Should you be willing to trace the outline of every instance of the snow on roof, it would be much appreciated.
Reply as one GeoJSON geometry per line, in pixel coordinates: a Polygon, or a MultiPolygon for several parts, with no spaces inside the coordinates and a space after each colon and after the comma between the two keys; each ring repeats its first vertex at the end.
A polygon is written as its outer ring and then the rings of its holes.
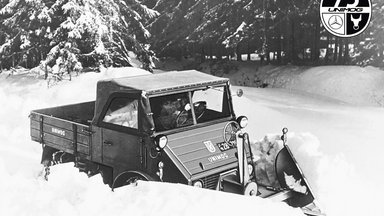
{"type": "Polygon", "coordinates": [[[230,79],[218,77],[200,72],[193,70],[189,70],[187,71],[177,71],[164,73],[145,75],[130,77],[118,78],[110,80],[100,81],[103,82],[112,83],[120,87],[129,89],[138,90],[144,91],[148,93],[163,92],[172,89],[181,89],[185,88],[196,87],[219,84],[226,83],[230,79]]]}

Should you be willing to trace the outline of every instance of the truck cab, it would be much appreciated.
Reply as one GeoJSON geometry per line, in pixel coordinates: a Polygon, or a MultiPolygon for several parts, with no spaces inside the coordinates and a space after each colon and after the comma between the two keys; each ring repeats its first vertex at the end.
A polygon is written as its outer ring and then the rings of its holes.
{"type": "Polygon", "coordinates": [[[94,139],[93,147],[100,150],[98,157],[99,162],[113,168],[113,187],[121,186],[120,179],[133,179],[127,176],[134,175],[134,178],[143,178],[161,181],[198,185],[205,188],[216,189],[219,174],[237,168],[236,147],[235,139],[227,143],[224,138],[225,130],[229,123],[236,120],[236,116],[233,110],[229,80],[194,71],[184,71],[100,81],[97,87],[97,98],[95,106],[95,114],[92,123],[99,139],[94,139]]]}

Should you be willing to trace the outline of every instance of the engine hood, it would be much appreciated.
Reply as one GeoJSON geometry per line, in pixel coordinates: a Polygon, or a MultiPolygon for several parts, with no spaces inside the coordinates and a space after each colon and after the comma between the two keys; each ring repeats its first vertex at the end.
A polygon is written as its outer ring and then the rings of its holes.
{"type": "Polygon", "coordinates": [[[229,164],[238,163],[235,154],[237,152],[236,148],[225,150],[221,150],[219,147],[220,143],[224,143],[223,133],[225,125],[229,122],[220,123],[203,127],[180,132],[168,135],[168,144],[164,150],[173,161],[178,168],[185,174],[187,173],[190,176],[225,166],[229,164]]]}

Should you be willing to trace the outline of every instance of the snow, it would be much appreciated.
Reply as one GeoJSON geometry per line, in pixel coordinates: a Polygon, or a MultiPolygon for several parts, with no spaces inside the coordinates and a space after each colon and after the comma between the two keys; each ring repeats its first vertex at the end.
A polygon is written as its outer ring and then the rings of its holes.
{"type": "MultiPolygon", "coordinates": [[[[3,215],[130,215],[206,215],[210,214],[231,215],[241,214],[276,215],[303,215],[299,209],[294,209],[284,204],[258,198],[252,198],[175,184],[148,182],[139,182],[138,187],[125,187],[113,192],[102,182],[100,175],[89,178],[75,169],[72,164],[65,164],[52,167],[49,182],[44,181],[39,177],[41,146],[30,140],[28,113],[34,109],[85,101],[94,100],[96,92],[96,82],[100,79],[149,73],[136,68],[126,68],[122,70],[106,69],[100,73],[87,73],[75,78],[71,82],[65,81],[48,89],[46,82],[24,74],[12,75],[4,73],[0,74],[0,99],[2,103],[0,115],[0,196],[0,208],[3,215]]],[[[379,70],[374,68],[361,69],[353,66],[340,68],[335,66],[308,69],[308,75],[299,73],[300,83],[293,91],[293,81],[286,83],[279,88],[264,89],[241,87],[245,93],[242,98],[234,98],[236,115],[248,115],[250,122],[248,129],[252,140],[261,140],[266,134],[271,137],[281,134],[282,127],[289,127],[288,143],[311,185],[323,210],[329,215],[380,215],[381,194],[384,193],[384,185],[381,180],[384,176],[380,171],[379,165],[384,164],[381,131],[384,120],[384,109],[370,106],[365,97],[358,97],[360,92],[344,92],[346,90],[357,88],[357,85],[368,85],[358,90],[368,92],[381,87],[374,85],[380,82],[379,70]],[[315,85],[326,89],[316,91],[315,85]],[[341,82],[331,82],[333,76],[341,82]],[[355,99],[354,104],[348,102],[351,98],[355,99]],[[337,93],[330,89],[340,89],[337,93]],[[360,83],[355,80],[365,80],[360,83]],[[351,97],[352,93],[357,97],[351,97]]],[[[279,72],[288,80],[299,80],[296,73],[279,72]]],[[[265,78],[269,77],[264,73],[265,78]]]]}
{"type": "MultiPolygon", "coordinates": [[[[281,131],[282,127],[288,127],[290,131],[288,138],[288,144],[293,151],[296,158],[314,191],[322,207],[328,215],[380,215],[379,206],[380,195],[384,192],[384,185],[381,180],[384,175],[380,173],[378,165],[384,163],[381,153],[384,148],[382,144],[382,123],[384,119],[384,112],[383,108],[354,106],[341,103],[332,99],[293,91],[289,92],[285,89],[255,89],[242,87],[247,106],[238,106],[238,112],[250,116],[250,125],[248,129],[251,136],[258,139],[268,133],[281,131]]],[[[236,98],[238,103],[241,98],[236,98]]]]}
{"type": "Polygon", "coordinates": [[[226,76],[232,79],[234,83],[238,85],[255,86],[259,85],[259,82],[264,83],[273,88],[284,88],[290,90],[296,90],[317,95],[329,97],[348,103],[361,106],[384,106],[384,72],[380,69],[369,66],[368,67],[348,66],[325,66],[308,68],[293,66],[285,66],[275,67],[269,66],[257,68],[253,65],[240,65],[240,69],[241,73],[230,74],[226,76]]]}
{"type": "Polygon", "coordinates": [[[245,28],[247,24],[244,22],[242,22],[238,27],[235,32],[234,32],[223,41],[222,44],[226,46],[227,47],[229,47],[230,40],[234,37],[239,37],[239,34],[244,31],[244,27],[245,28]]]}

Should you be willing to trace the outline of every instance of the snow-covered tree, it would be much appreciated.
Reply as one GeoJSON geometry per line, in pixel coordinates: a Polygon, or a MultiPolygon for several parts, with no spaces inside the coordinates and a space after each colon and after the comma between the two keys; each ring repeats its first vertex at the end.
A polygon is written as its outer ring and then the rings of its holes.
{"type": "Polygon", "coordinates": [[[314,43],[314,39],[319,38],[320,27],[319,18],[312,14],[318,15],[319,0],[298,0],[289,2],[282,0],[263,0],[259,1],[253,0],[178,0],[164,1],[158,0],[155,5],[155,9],[161,12],[161,16],[155,19],[151,26],[151,29],[156,39],[153,44],[155,50],[166,55],[178,49],[188,49],[189,44],[193,44],[194,47],[198,46],[200,50],[192,50],[200,53],[204,56],[214,55],[218,58],[227,55],[237,54],[239,61],[241,54],[248,53],[249,58],[251,53],[258,53],[262,55],[274,51],[281,57],[282,52],[286,53],[285,57],[297,55],[301,48],[295,50],[291,47],[296,47],[293,38],[299,41],[296,45],[309,46],[316,45],[315,49],[319,49],[318,42],[314,43]],[[312,31],[307,31],[309,27],[312,31]],[[313,36],[316,32],[317,36],[313,36]]]}
{"type": "Polygon", "coordinates": [[[145,26],[147,20],[159,14],[155,11],[150,9],[137,0],[107,0],[103,1],[87,0],[7,0],[0,3],[0,21],[6,33],[0,34],[0,54],[3,52],[2,61],[12,61],[12,66],[21,65],[27,67],[32,67],[41,63],[46,68],[61,68],[57,71],[63,71],[71,72],[75,67],[78,71],[83,66],[94,66],[99,64],[130,65],[130,56],[126,53],[135,53],[142,62],[144,68],[150,70],[152,65],[152,58],[153,54],[150,50],[147,41],[150,35],[145,26]],[[8,56],[3,55],[8,52],[8,56]]]}
{"type": "Polygon", "coordinates": [[[359,36],[354,39],[355,48],[354,52],[354,62],[361,65],[372,65],[377,66],[384,67],[384,2],[380,1],[375,1],[377,2],[372,2],[372,9],[373,11],[371,21],[368,28],[359,36]]]}

